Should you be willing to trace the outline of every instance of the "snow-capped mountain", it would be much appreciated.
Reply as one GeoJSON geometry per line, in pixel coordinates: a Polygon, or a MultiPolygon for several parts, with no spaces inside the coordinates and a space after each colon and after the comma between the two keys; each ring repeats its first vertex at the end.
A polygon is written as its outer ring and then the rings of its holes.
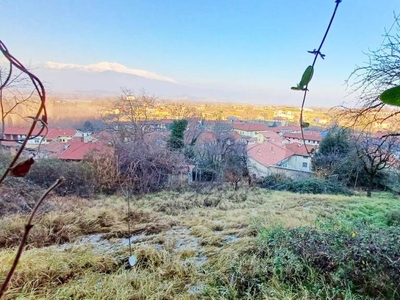
{"type": "Polygon", "coordinates": [[[130,74],[146,78],[174,83],[177,83],[174,79],[156,74],[148,71],[136,69],[131,69],[123,65],[117,63],[107,62],[100,62],[95,64],[85,65],[74,64],[70,64],[51,62],[46,62],[44,66],[50,69],[54,69],[63,70],[61,69],[75,70],[93,72],[100,72],[111,71],[115,72],[120,73],[130,74]]]}
{"type": "Polygon", "coordinates": [[[54,62],[47,62],[40,65],[34,66],[32,71],[42,80],[48,92],[58,94],[105,96],[120,95],[122,88],[127,88],[137,93],[144,92],[149,95],[153,95],[158,98],[179,99],[183,97],[187,99],[200,100],[211,98],[218,99],[217,101],[242,101],[251,98],[256,100],[261,99],[262,95],[249,93],[233,90],[221,90],[189,86],[181,83],[171,78],[149,71],[129,68],[121,64],[108,62],[102,62],[88,65],[60,63],[54,62]]]}

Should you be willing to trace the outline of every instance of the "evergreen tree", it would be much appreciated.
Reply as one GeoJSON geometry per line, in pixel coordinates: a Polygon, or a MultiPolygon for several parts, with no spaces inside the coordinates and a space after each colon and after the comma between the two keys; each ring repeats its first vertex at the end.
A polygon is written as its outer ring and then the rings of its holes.
{"type": "Polygon", "coordinates": [[[184,133],[186,130],[188,123],[188,121],[184,119],[180,120],[177,120],[172,123],[171,128],[171,135],[169,140],[168,141],[168,147],[172,150],[179,150],[183,148],[185,146],[184,141],[184,133]]]}
{"type": "Polygon", "coordinates": [[[312,162],[312,168],[318,175],[326,177],[333,176],[337,177],[337,179],[347,185],[353,183],[356,175],[359,171],[360,167],[358,161],[353,139],[349,130],[348,129],[335,126],[329,130],[325,138],[320,143],[318,151],[314,156],[312,162]]]}

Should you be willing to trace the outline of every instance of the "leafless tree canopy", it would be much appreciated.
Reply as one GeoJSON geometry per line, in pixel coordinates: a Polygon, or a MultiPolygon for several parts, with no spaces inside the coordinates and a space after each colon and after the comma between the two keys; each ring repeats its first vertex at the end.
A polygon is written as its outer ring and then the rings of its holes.
{"type": "Polygon", "coordinates": [[[369,176],[369,184],[367,190],[367,196],[371,198],[371,193],[374,181],[374,179],[380,171],[390,167],[398,167],[394,165],[394,153],[397,153],[399,149],[399,144],[398,137],[391,136],[387,136],[383,138],[379,139],[373,137],[369,134],[364,134],[359,136],[359,137],[355,144],[356,151],[359,159],[364,170],[369,176]]]}
{"type": "MultiPolygon", "coordinates": [[[[0,133],[3,137],[4,130],[7,125],[11,126],[21,122],[25,118],[30,115],[33,115],[37,110],[41,103],[39,97],[35,94],[35,90],[32,86],[27,75],[22,72],[14,72],[10,74],[10,68],[1,63],[0,68],[0,86],[3,86],[0,90],[0,110],[1,118],[0,133]],[[9,81],[5,81],[9,76],[9,81]]],[[[32,120],[26,120],[30,122],[32,120]]]]}
{"type": "Polygon", "coordinates": [[[184,102],[176,102],[167,106],[167,108],[172,119],[178,120],[183,119],[188,119],[199,118],[198,113],[195,107],[192,107],[188,105],[184,102]]]}
{"type": "Polygon", "coordinates": [[[195,155],[197,163],[195,177],[201,178],[199,180],[222,181],[227,181],[233,184],[236,190],[238,188],[238,184],[245,176],[248,179],[247,159],[246,144],[234,138],[234,133],[231,126],[218,121],[208,133],[211,137],[209,140],[205,140],[196,145],[195,155]]]}
{"type": "MultiPolygon", "coordinates": [[[[127,195],[137,193],[146,193],[160,190],[168,184],[169,176],[180,171],[179,168],[183,167],[183,158],[181,154],[168,151],[164,148],[159,148],[155,141],[146,141],[140,142],[136,141],[132,141],[127,143],[122,143],[116,146],[116,150],[117,161],[120,177],[121,188],[127,195]]],[[[187,177],[188,170],[182,171],[187,177]]]]}
{"type": "Polygon", "coordinates": [[[109,110],[103,113],[102,117],[108,128],[109,129],[118,132],[119,137],[124,141],[135,139],[143,139],[144,134],[150,131],[149,121],[153,119],[152,112],[155,106],[156,98],[148,95],[144,91],[139,95],[128,89],[123,89],[122,94],[118,99],[113,102],[109,110]]]}
{"type": "Polygon", "coordinates": [[[383,44],[376,50],[369,50],[366,54],[367,60],[364,65],[356,67],[347,80],[347,84],[352,94],[357,96],[357,108],[349,108],[343,107],[339,112],[339,117],[349,119],[353,126],[354,124],[367,126],[374,122],[381,123],[386,121],[397,122],[397,117],[400,113],[400,108],[386,105],[380,101],[379,95],[386,90],[392,87],[400,85],[400,16],[394,15],[395,20],[391,29],[385,32],[383,44]]]}

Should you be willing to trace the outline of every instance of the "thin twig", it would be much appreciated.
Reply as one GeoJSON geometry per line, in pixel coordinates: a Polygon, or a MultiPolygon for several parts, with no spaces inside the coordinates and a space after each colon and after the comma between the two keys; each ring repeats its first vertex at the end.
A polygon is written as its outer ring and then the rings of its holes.
{"type": "Polygon", "coordinates": [[[25,226],[25,230],[13,263],[5,280],[1,288],[0,293],[0,299],[3,297],[14,274],[16,268],[18,264],[27,240],[30,231],[33,227],[32,221],[38,209],[44,200],[50,192],[63,183],[65,179],[61,177],[51,186],[47,189],[36,204],[31,213],[27,223],[25,226]]]}
{"type": "MultiPolygon", "coordinates": [[[[318,58],[320,55],[323,59],[325,55],[321,54],[321,50],[327,36],[331,26],[336,14],[338,7],[341,2],[341,0],[336,0],[335,2],[336,4],[331,18],[329,23],[322,40],[318,49],[313,51],[309,51],[309,53],[311,53],[315,55],[314,60],[313,58],[312,68],[314,69],[315,64],[318,58]]],[[[307,95],[308,87],[309,83],[308,81],[306,85],[304,88],[304,92],[303,97],[300,114],[300,125],[301,133],[304,145],[309,156],[310,154],[310,157],[312,153],[309,151],[306,145],[304,137],[303,122],[303,117],[304,107],[307,95]]]]}
{"type": "MultiPolygon", "coordinates": [[[[38,122],[42,123],[42,127],[36,135],[40,135],[46,127],[47,123],[47,112],[45,104],[46,98],[46,92],[44,86],[38,77],[33,74],[20,62],[10,53],[4,43],[0,40],[0,51],[10,63],[10,73],[13,66],[29,76],[41,101],[40,106],[34,118],[30,128],[27,134],[27,138],[23,141],[17,153],[14,157],[8,168],[5,171],[0,178],[0,184],[2,183],[12,168],[14,167],[22,153],[38,122]]],[[[11,72],[9,75],[0,87],[1,90],[6,86],[11,77],[11,72]]]]}

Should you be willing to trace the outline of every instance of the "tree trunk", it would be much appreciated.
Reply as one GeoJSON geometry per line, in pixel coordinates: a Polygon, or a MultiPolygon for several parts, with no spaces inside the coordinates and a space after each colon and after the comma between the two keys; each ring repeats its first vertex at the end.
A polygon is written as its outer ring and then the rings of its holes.
{"type": "Polygon", "coordinates": [[[370,174],[370,178],[368,187],[367,188],[367,197],[371,197],[372,192],[372,188],[375,174],[370,174]]]}

